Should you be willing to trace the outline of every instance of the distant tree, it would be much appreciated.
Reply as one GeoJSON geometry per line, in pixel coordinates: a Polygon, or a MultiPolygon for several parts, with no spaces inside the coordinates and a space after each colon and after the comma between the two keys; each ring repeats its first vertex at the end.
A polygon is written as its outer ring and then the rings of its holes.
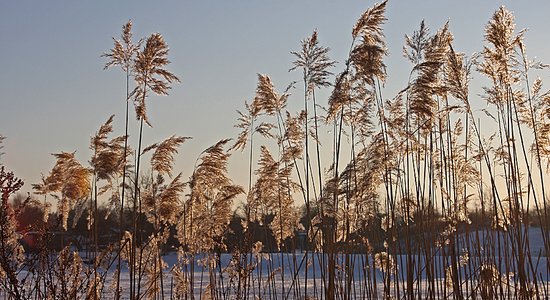
{"type": "Polygon", "coordinates": [[[17,226],[17,232],[26,231],[36,231],[44,229],[45,225],[44,218],[43,219],[44,212],[43,207],[35,200],[24,194],[18,193],[12,198],[11,202],[13,206],[18,212],[16,216],[17,226]]]}

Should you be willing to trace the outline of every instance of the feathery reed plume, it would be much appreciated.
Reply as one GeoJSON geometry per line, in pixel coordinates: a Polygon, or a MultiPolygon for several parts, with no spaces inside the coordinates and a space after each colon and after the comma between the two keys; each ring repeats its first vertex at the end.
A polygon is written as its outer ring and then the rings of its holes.
{"type": "Polygon", "coordinates": [[[355,69],[356,75],[370,85],[375,84],[375,77],[384,82],[386,77],[386,67],[382,59],[387,55],[387,50],[382,26],[386,20],[385,11],[387,1],[384,2],[377,4],[365,11],[356,23],[352,31],[352,36],[354,41],[360,37],[361,41],[358,45],[354,46],[350,54],[350,60],[355,69]]]}
{"type": "Polygon", "coordinates": [[[249,138],[251,139],[254,133],[258,133],[266,138],[273,138],[271,131],[275,126],[274,124],[267,122],[262,122],[258,125],[254,127],[254,122],[258,116],[260,109],[257,105],[257,101],[253,101],[252,105],[248,105],[245,101],[245,105],[248,115],[247,115],[237,110],[237,112],[240,116],[238,119],[239,123],[234,126],[234,127],[243,129],[239,134],[235,143],[231,146],[230,150],[239,150],[244,151],[249,138]]]}
{"type": "Polygon", "coordinates": [[[295,160],[299,159],[302,154],[304,150],[304,145],[303,140],[305,136],[305,130],[307,129],[301,127],[300,124],[303,124],[305,120],[305,115],[304,111],[300,111],[297,116],[292,116],[289,111],[286,114],[286,118],[284,124],[284,134],[278,142],[281,145],[286,142],[286,146],[284,147],[281,159],[285,162],[289,164],[293,164],[295,160]]]}
{"type": "Polygon", "coordinates": [[[249,138],[252,139],[253,133],[257,132],[266,137],[271,137],[270,129],[274,128],[274,124],[263,122],[258,126],[254,129],[254,122],[261,112],[261,108],[256,100],[249,104],[245,101],[246,114],[238,110],[236,111],[239,115],[238,119],[239,123],[233,126],[242,129],[233,145],[229,150],[239,150],[244,151],[249,138]]]}
{"type": "Polygon", "coordinates": [[[130,19],[122,28],[121,38],[123,40],[121,41],[113,37],[114,45],[110,52],[102,54],[102,57],[106,57],[110,60],[105,64],[104,69],[116,66],[120,66],[124,72],[130,72],[132,68],[133,60],[139,49],[142,43],[141,38],[135,45],[132,41],[132,23],[130,19]]]}
{"type": "Polygon", "coordinates": [[[428,45],[429,39],[429,28],[425,24],[424,20],[422,20],[418,31],[414,31],[412,36],[405,35],[405,46],[403,46],[403,55],[410,61],[415,65],[419,64],[420,62],[424,60],[424,51],[428,45]]]}
{"type": "Polygon", "coordinates": [[[512,85],[520,80],[521,73],[517,68],[519,61],[515,49],[520,45],[525,31],[523,30],[515,34],[515,28],[514,17],[511,12],[506,9],[502,6],[494,13],[492,18],[487,25],[485,29],[485,38],[491,46],[484,46],[482,53],[483,61],[479,62],[477,67],[478,71],[493,80],[493,87],[485,88],[487,95],[486,97],[488,102],[500,106],[504,105],[507,100],[505,87],[512,85]]]}
{"type": "Polygon", "coordinates": [[[291,196],[295,188],[294,184],[290,179],[291,171],[294,165],[288,164],[281,166],[281,162],[275,161],[267,148],[262,145],[258,164],[259,168],[256,172],[258,178],[253,186],[248,198],[248,204],[252,220],[260,221],[260,224],[265,223],[268,216],[273,215],[273,219],[269,224],[277,243],[277,247],[281,247],[283,241],[294,234],[294,230],[297,226],[297,218],[293,203],[294,202],[291,196]]]}
{"type": "Polygon", "coordinates": [[[539,165],[543,166],[542,158],[546,159],[546,169],[550,169],[550,90],[542,92],[542,80],[539,78],[536,79],[531,90],[533,103],[533,119],[538,121],[527,122],[533,130],[537,131],[536,140],[534,140],[531,146],[531,152],[536,153],[538,149],[540,155],[535,156],[539,165]]]}
{"type": "Polygon", "coordinates": [[[233,201],[236,196],[244,192],[240,186],[234,185],[227,176],[227,164],[230,154],[226,153],[223,148],[230,140],[225,139],[218,142],[204,151],[200,157],[200,162],[196,167],[189,181],[191,192],[189,199],[186,201],[184,213],[180,219],[178,227],[178,236],[181,243],[187,246],[191,253],[199,253],[203,251],[208,252],[221,245],[220,239],[227,229],[231,216],[231,206],[233,201]]]}
{"type": "Polygon", "coordinates": [[[160,230],[162,225],[169,224],[175,224],[177,220],[177,213],[180,202],[180,195],[182,194],[187,183],[181,182],[182,173],[180,173],[174,177],[170,183],[166,184],[164,183],[164,179],[160,174],[156,176],[156,181],[146,182],[145,186],[142,198],[143,198],[142,202],[146,213],[150,222],[154,225],[156,230],[160,230]]]}
{"type": "Polygon", "coordinates": [[[429,129],[433,124],[437,109],[437,104],[435,97],[443,95],[446,91],[440,80],[444,65],[448,57],[449,46],[453,38],[448,28],[447,22],[436,34],[430,37],[421,53],[423,53],[424,60],[415,65],[414,69],[418,74],[411,84],[409,93],[410,101],[410,110],[414,117],[417,125],[425,130],[429,129]]]}
{"type": "MultiPolygon", "coordinates": [[[[387,126],[388,129],[387,132],[389,139],[395,143],[395,149],[402,145],[404,138],[406,137],[405,128],[406,117],[405,112],[405,106],[403,102],[403,92],[401,92],[391,100],[387,100],[385,104],[385,108],[387,112],[386,117],[384,122],[387,126]]],[[[394,148],[391,145],[390,148],[394,148]]]]}
{"type": "Polygon", "coordinates": [[[456,53],[451,45],[449,45],[449,49],[447,61],[444,72],[445,78],[445,84],[450,94],[462,102],[467,107],[467,111],[469,110],[468,95],[470,77],[472,62],[466,59],[464,53],[456,53]]]}
{"type": "Polygon", "coordinates": [[[113,131],[112,126],[114,115],[112,115],[100,128],[96,134],[91,138],[90,149],[94,151],[94,154],[90,163],[98,180],[106,180],[110,182],[116,176],[122,176],[125,159],[124,156],[124,144],[125,136],[116,137],[110,140],[107,140],[108,135],[113,131]]]}
{"type": "MultiPolygon", "coordinates": [[[[227,165],[230,154],[224,151],[224,147],[230,140],[225,138],[203,151],[198,159],[192,175],[188,183],[190,187],[190,194],[184,205],[177,227],[177,237],[182,246],[180,263],[176,268],[187,268],[190,263],[192,271],[194,267],[194,256],[199,253],[207,253],[203,267],[207,267],[209,274],[209,290],[214,294],[217,280],[214,275],[218,258],[213,252],[217,249],[224,249],[223,239],[232,216],[231,207],[236,196],[245,192],[243,188],[233,184],[227,174],[227,165]]],[[[193,281],[194,273],[189,274],[177,271],[175,275],[180,275],[177,279],[178,290],[187,290],[192,295],[194,290],[193,281]],[[184,283],[189,283],[189,289],[182,287],[184,283]]]]}
{"type": "Polygon", "coordinates": [[[260,153],[260,158],[258,162],[258,170],[255,172],[258,177],[249,194],[247,205],[250,211],[250,215],[251,219],[263,223],[265,222],[264,218],[275,210],[278,202],[277,184],[277,174],[279,165],[273,158],[270,152],[265,146],[261,146],[260,153]]]}
{"type": "Polygon", "coordinates": [[[144,49],[138,52],[134,64],[135,71],[134,78],[136,83],[136,87],[133,91],[134,101],[137,119],[139,120],[143,119],[149,126],[151,126],[146,113],[146,99],[149,90],[158,95],[168,95],[168,91],[172,82],[180,82],[177,76],[163,68],[171,62],[167,59],[168,51],[168,47],[161,34],[155,33],[146,39],[144,49]]]}
{"type": "Polygon", "coordinates": [[[161,175],[168,175],[170,178],[174,161],[174,155],[178,153],[177,147],[179,147],[182,143],[191,138],[178,136],[174,135],[158,143],[153,144],[145,148],[142,152],[142,154],[154,149],[155,150],[151,158],[151,164],[152,170],[156,171],[161,175]]]}
{"type": "Polygon", "coordinates": [[[88,288],[85,294],[85,298],[88,299],[101,299],[101,291],[103,290],[103,286],[104,282],[99,274],[97,274],[96,275],[97,271],[91,271],[95,274],[94,275],[89,277],[91,282],[88,284],[88,288]]]}
{"type": "MultiPolygon", "coordinates": [[[[372,123],[371,119],[374,107],[378,107],[378,113],[383,136],[385,129],[383,122],[385,120],[380,89],[380,84],[386,80],[386,67],[383,60],[387,53],[382,26],[386,20],[385,11],[387,1],[376,4],[364,12],[353,27],[352,34],[352,42],[345,70],[337,76],[333,91],[329,99],[327,121],[334,122],[333,155],[333,161],[330,169],[332,173],[331,178],[325,186],[325,192],[320,202],[323,219],[321,223],[324,242],[324,249],[328,254],[328,262],[327,266],[328,278],[325,293],[326,299],[336,299],[336,254],[338,250],[337,241],[346,237],[351,225],[349,218],[345,217],[343,226],[338,227],[338,214],[341,213],[340,205],[346,205],[350,200],[347,187],[356,179],[348,177],[347,186],[341,191],[340,186],[340,172],[339,168],[342,146],[342,137],[345,133],[344,127],[349,126],[351,142],[351,163],[352,167],[344,176],[349,175],[356,163],[356,153],[355,146],[367,141],[372,132],[372,123]],[[355,139],[359,134],[359,142],[355,139]]],[[[350,289],[352,277],[345,275],[346,286],[350,289]]],[[[349,266],[351,256],[345,255],[346,265],[349,266]]]]}
{"type": "Polygon", "coordinates": [[[244,129],[239,135],[234,145],[230,149],[244,150],[248,139],[252,140],[252,135],[256,132],[267,138],[272,138],[273,136],[270,131],[276,126],[274,124],[267,122],[262,122],[258,125],[255,126],[255,121],[260,115],[265,114],[272,116],[282,111],[286,106],[289,94],[286,92],[293,86],[294,82],[290,84],[282,95],[278,94],[273,85],[269,76],[261,74],[258,74],[258,81],[256,90],[256,94],[251,104],[249,104],[245,101],[246,114],[238,110],[236,111],[239,115],[238,122],[234,127],[244,129]]]}
{"type": "Polygon", "coordinates": [[[368,9],[363,13],[354,26],[352,32],[352,37],[357,38],[361,34],[365,34],[365,37],[372,41],[378,42],[383,41],[383,33],[380,27],[383,23],[387,20],[384,15],[387,2],[387,0],[380,3],[376,3],[373,7],[368,9]]]}
{"type": "Polygon", "coordinates": [[[180,172],[162,191],[159,198],[159,215],[161,220],[170,224],[175,224],[177,220],[177,209],[179,202],[179,195],[182,193],[186,183],[181,182],[181,178],[182,174],[180,172]]]}
{"type": "Polygon", "coordinates": [[[335,62],[329,59],[328,52],[331,50],[327,47],[321,47],[318,43],[318,32],[315,30],[312,35],[301,42],[302,48],[300,52],[291,51],[291,53],[298,58],[292,63],[293,67],[288,71],[292,71],[298,69],[302,69],[304,78],[304,83],[307,86],[306,91],[307,94],[312,94],[315,88],[330,86],[330,82],[328,81],[328,77],[333,74],[328,69],[334,66],[335,62]]]}
{"type": "Polygon", "coordinates": [[[343,72],[337,76],[336,83],[330,96],[328,100],[328,110],[326,118],[326,122],[336,121],[339,115],[349,102],[350,98],[351,84],[347,72],[343,72]]]}
{"type": "Polygon", "coordinates": [[[378,212],[378,188],[383,182],[383,177],[386,164],[391,164],[391,161],[383,161],[385,148],[383,136],[379,133],[373,137],[372,142],[360,152],[357,155],[355,162],[350,163],[342,173],[340,177],[340,183],[343,195],[349,199],[341,202],[346,213],[338,214],[344,218],[339,220],[340,227],[348,229],[348,234],[352,234],[368,225],[376,216],[378,212]],[[350,226],[346,228],[346,224],[350,226]]]}
{"type": "MultiPolygon", "coordinates": [[[[513,75],[509,73],[512,69],[510,63],[517,63],[517,60],[511,59],[515,53],[511,50],[518,46],[522,39],[525,31],[523,30],[516,34],[514,33],[515,29],[515,23],[513,14],[502,5],[493,15],[486,27],[485,34],[485,39],[495,48],[484,47],[484,57],[487,59],[494,59],[493,62],[498,62],[500,63],[496,66],[503,75],[513,75]]],[[[516,80],[512,77],[503,77],[502,79],[507,83],[512,83],[516,80]]]]}
{"type": "Polygon", "coordinates": [[[284,92],[281,96],[277,93],[269,76],[268,75],[258,74],[258,83],[256,91],[256,95],[253,104],[253,108],[256,108],[256,104],[259,110],[264,112],[269,115],[274,115],[278,112],[282,111],[286,106],[287,100],[289,95],[284,92]]]}
{"type": "Polygon", "coordinates": [[[167,185],[163,185],[164,181],[163,175],[171,176],[174,160],[174,155],[178,152],[177,148],[190,137],[171,136],[159,143],[152,144],[144,149],[142,153],[143,154],[149,151],[154,150],[150,160],[152,172],[157,172],[156,182],[152,182],[146,190],[143,200],[144,206],[151,213],[152,221],[156,227],[166,223],[171,224],[175,224],[177,215],[177,207],[179,203],[179,196],[183,191],[185,184],[181,182],[181,172],[167,185]]]}
{"type": "Polygon", "coordinates": [[[62,227],[67,230],[67,221],[69,212],[73,207],[77,201],[82,199],[88,196],[91,190],[90,177],[92,172],[87,168],[83,167],[75,158],[75,153],[61,152],[62,153],[52,154],[56,159],[56,163],[45,181],[47,182],[49,191],[55,192],[59,192],[61,196],[58,203],[58,214],[60,214],[62,221],[62,227]]]}

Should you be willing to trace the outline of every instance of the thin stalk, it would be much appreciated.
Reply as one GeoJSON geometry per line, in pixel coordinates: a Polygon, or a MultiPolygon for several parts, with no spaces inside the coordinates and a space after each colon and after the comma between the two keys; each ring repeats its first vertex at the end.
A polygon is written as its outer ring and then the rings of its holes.
{"type": "Polygon", "coordinates": [[[127,160],[128,140],[129,114],[129,89],[130,71],[127,65],[126,72],[126,98],[125,127],[124,145],[123,160],[123,170],[121,198],[119,218],[119,239],[118,248],[119,254],[117,260],[117,269],[116,282],[115,299],[118,300],[120,299],[120,284],[121,262],[122,240],[124,236],[124,205],[126,185],[127,160]]]}
{"type": "MultiPolygon", "coordinates": [[[[141,149],[142,141],[143,125],[144,121],[142,116],[140,119],[140,128],[139,133],[138,148],[136,154],[137,158],[136,167],[136,173],[134,185],[134,193],[133,216],[133,228],[132,251],[132,260],[131,264],[133,269],[139,267],[137,271],[139,275],[141,272],[141,238],[137,239],[139,228],[138,218],[141,211],[141,199],[139,199],[139,175],[140,167],[141,149]],[[136,261],[136,251],[139,245],[140,251],[140,264],[137,266],[135,265],[136,261]],[[139,204],[139,213],[138,210],[138,202],[139,204]]],[[[133,284],[133,289],[131,289],[131,299],[137,297],[139,298],[140,285],[141,275],[139,277],[136,288],[135,276],[135,272],[133,272],[134,277],[131,280],[131,284],[133,284]],[[137,288],[137,295],[135,290],[137,288]]],[[[141,231],[140,234],[141,237],[141,231]]]]}

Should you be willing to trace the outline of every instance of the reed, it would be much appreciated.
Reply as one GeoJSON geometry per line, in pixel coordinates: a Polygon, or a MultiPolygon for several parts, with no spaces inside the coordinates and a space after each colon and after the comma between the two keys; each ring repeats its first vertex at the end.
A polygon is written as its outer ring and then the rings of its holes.
{"type": "MultiPolygon", "coordinates": [[[[122,28],[121,40],[114,39],[114,47],[107,53],[103,54],[103,57],[107,57],[109,60],[105,65],[104,69],[115,66],[120,66],[125,75],[126,82],[125,113],[125,119],[124,148],[123,159],[124,157],[120,202],[119,223],[120,241],[123,241],[124,223],[124,209],[127,174],[127,157],[130,152],[128,148],[129,112],[129,101],[131,98],[130,79],[133,73],[133,64],[136,55],[140,48],[143,41],[140,39],[135,45],[132,39],[132,22],[128,21],[122,28]]],[[[120,282],[121,257],[119,254],[117,264],[117,276],[115,294],[115,299],[120,299],[120,290],[119,292],[120,282]]],[[[123,245],[119,242],[118,248],[122,249],[123,245]]]]}

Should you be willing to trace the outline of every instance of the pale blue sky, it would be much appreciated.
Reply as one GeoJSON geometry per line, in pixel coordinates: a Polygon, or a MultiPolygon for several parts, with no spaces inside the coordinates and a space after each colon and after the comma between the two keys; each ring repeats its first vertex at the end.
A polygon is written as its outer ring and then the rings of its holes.
{"type": "MultiPolygon", "coordinates": [[[[243,108],[244,101],[253,98],[258,73],[269,74],[280,91],[292,81],[301,79],[299,73],[288,73],[293,58],[289,51],[300,49],[299,42],[317,27],[321,44],[331,48],[331,58],[339,62],[334,72],[340,71],[351,41],[351,28],[363,11],[373,5],[374,1],[292,0],[266,1],[68,1],[1,1],[0,6],[0,134],[5,135],[3,163],[26,181],[25,191],[53,166],[54,161],[50,154],[62,151],[77,151],[78,158],[84,162],[89,159],[88,139],[111,114],[116,114],[115,130],[118,135],[123,133],[125,78],[119,69],[103,70],[105,59],[99,56],[112,47],[112,36],[119,37],[121,26],[129,19],[133,19],[135,38],[155,32],[162,33],[171,49],[169,55],[172,63],[168,68],[182,79],[182,83],[174,86],[169,97],[150,97],[148,105],[150,119],[154,127],[145,129],[145,145],[175,134],[194,137],[181,148],[176,170],[188,176],[199,152],[220,139],[235,136],[238,131],[233,126],[237,116],[234,110],[243,108]]],[[[529,28],[526,38],[528,54],[550,63],[550,40],[548,15],[550,1],[393,1],[388,3],[385,29],[390,55],[387,60],[389,78],[384,93],[389,98],[405,86],[410,67],[401,54],[404,35],[412,33],[423,18],[433,32],[448,20],[455,37],[455,50],[469,54],[481,50],[484,26],[497,8],[503,4],[515,14],[518,28],[529,28]]],[[[245,166],[232,163],[233,178],[246,177],[245,166]]],[[[302,92],[298,87],[289,101],[301,106],[302,92]]],[[[479,101],[480,90],[479,85],[471,93],[479,101]]],[[[133,121],[130,134],[135,137],[137,125],[133,121]]],[[[542,78],[547,83],[550,79],[547,73],[542,78]]]]}

